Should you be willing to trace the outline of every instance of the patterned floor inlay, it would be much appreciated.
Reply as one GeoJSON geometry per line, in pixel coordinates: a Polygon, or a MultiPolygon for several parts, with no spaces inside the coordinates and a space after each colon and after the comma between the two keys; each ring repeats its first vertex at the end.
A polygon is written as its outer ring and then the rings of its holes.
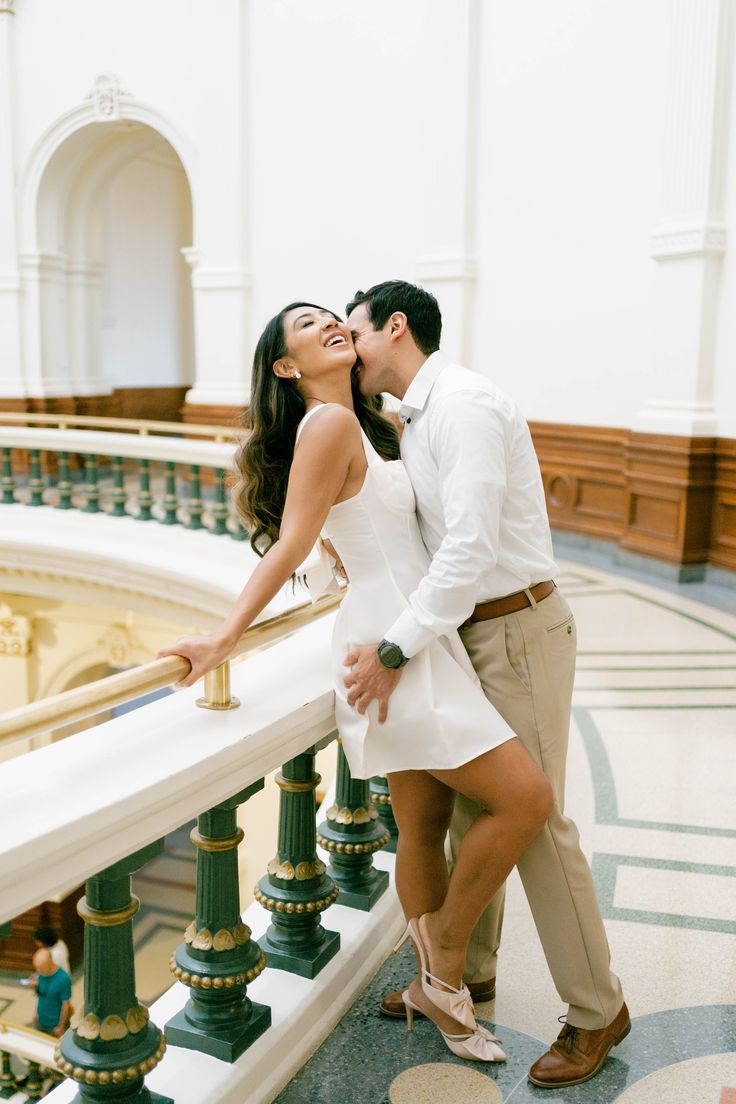
{"type": "Polygon", "coordinates": [[[514,1104],[544,1101],[573,1104],[736,1104],[736,808],[733,797],[736,768],[736,616],[649,585],[567,563],[558,579],[573,608],[579,633],[579,656],[569,757],[567,805],[592,865],[611,945],[613,966],[621,978],[633,1023],[631,1035],[612,1053],[600,1074],[582,1086],[550,1092],[530,1085],[526,1071],[560,1029],[556,1018],[565,1012],[553,987],[517,875],[509,879],[496,1002],[479,1009],[480,1018],[496,1018],[509,1061],[491,1068],[454,1059],[431,1024],[420,1020],[410,1036],[401,1022],[383,1019],[376,1010],[381,994],[406,983],[412,974],[410,952],[388,962],[327,1041],[279,1097],[278,1104],[341,1104],[358,1090],[363,1104],[416,1104],[475,1099],[459,1089],[461,1076],[473,1072],[472,1084],[497,1094],[477,1099],[514,1104]]]}
{"type": "Polygon", "coordinates": [[[446,1104],[503,1104],[499,1089],[487,1076],[471,1069],[430,1063],[414,1067],[401,1073],[392,1083],[389,1089],[390,1104],[436,1104],[439,1100],[446,1104]]]}

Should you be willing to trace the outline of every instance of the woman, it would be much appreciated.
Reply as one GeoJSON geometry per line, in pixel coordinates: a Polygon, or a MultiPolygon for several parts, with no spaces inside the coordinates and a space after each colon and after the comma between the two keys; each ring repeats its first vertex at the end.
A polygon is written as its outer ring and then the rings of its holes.
{"type": "Polygon", "coordinates": [[[473,1060],[502,1061],[506,1058],[496,1039],[475,1021],[470,994],[462,982],[468,939],[483,909],[545,822],[551,807],[550,785],[517,738],[483,694],[457,634],[435,641],[410,661],[391,699],[387,720],[379,722],[374,702],[363,715],[348,704],[343,682],[345,657],[354,645],[373,642],[407,605],[407,599],[427,570],[428,558],[418,530],[412,486],[398,456],[398,440],[392,425],[380,416],[380,401],[361,396],[351,374],[356,357],[349,330],[335,314],[312,304],[296,303],[285,307],[266,327],[255,352],[249,436],[236,457],[241,479],[234,491],[254,548],[263,557],[221,628],[210,638],[182,638],[160,655],[179,654],[191,660],[192,672],[178,685],[189,686],[226,658],[241,635],[303,562],[322,534],[331,540],[349,575],[350,586],[337,619],[333,649],[337,722],[350,768],[356,778],[387,773],[400,834],[396,865],[397,888],[419,963],[419,974],[404,995],[410,1031],[414,1010],[430,1017],[455,1055],[473,1060]],[[449,880],[443,846],[457,791],[485,809],[465,835],[452,876],[449,880]]]}

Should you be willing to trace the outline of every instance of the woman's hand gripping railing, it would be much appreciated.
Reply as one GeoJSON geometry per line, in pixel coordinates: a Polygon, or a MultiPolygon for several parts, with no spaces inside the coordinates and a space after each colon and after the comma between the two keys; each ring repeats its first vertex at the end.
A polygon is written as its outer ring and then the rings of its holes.
{"type": "MultiPolygon", "coordinates": [[[[0,716],[0,745],[48,731],[93,716],[185,678],[190,670],[189,661],[179,656],[168,656],[42,700],[7,712],[0,716]]],[[[334,610],[339,605],[341,595],[324,597],[315,603],[309,602],[251,626],[242,636],[226,661],[210,675],[210,681],[205,683],[205,695],[201,702],[209,708],[229,708],[224,688],[229,679],[221,670],[229,665],[229,660],[241,654],[261,649],[294,632],[316,619],[334,610]]]]}

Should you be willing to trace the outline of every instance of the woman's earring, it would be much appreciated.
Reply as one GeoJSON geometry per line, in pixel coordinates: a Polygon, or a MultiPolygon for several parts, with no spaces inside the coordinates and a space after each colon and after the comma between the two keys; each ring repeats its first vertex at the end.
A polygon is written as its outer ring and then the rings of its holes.
{"type": "Polygon", "coordinates": [[[301,379],[301,374],[298,370],[294,372],[293,378],[297,380],[301,379]]]}

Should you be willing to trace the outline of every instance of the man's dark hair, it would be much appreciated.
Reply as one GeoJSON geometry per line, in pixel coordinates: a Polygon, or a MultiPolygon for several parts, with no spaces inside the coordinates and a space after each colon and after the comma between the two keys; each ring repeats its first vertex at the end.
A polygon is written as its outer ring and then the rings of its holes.
{"type": "Polygon", "coordinates": [[[440,308],[434,295],[422,288],[401,280],[391,280],[377,284],[365,291],[357,291],[346,307],[347,316],[359,305],[366,304],[367,312],[375,330],[381,330],[394,312],[401,312],[406,315],[408,327],[417,346],[421,352],[429,355],[439,349],[442,323],[440,308]]]}
{"type": "Polygon", "coordinates": [[[49,926],[40,926],[34,933],[34,938],[45,946],[51,948],[58,942],[58,936],[56,930],[49,926]]]}

